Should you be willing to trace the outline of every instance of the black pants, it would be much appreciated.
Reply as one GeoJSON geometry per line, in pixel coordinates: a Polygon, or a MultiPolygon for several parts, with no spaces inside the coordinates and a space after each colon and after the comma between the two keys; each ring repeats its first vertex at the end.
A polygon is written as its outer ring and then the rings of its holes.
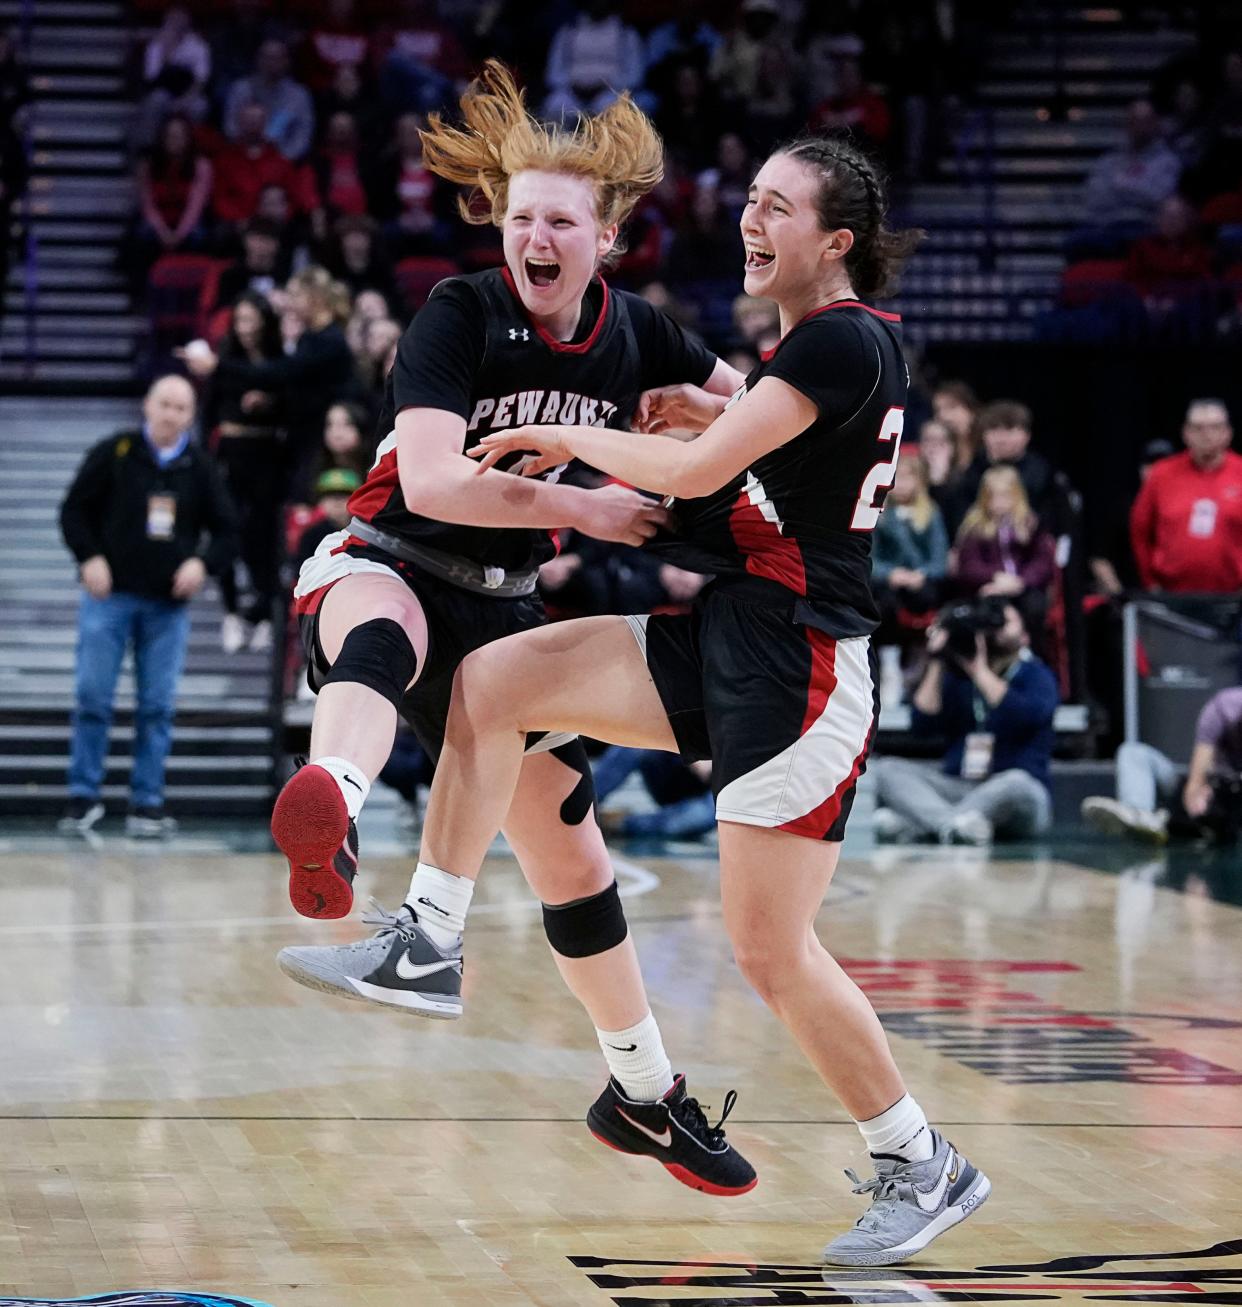
{"type": "MultiPolygon", "coordinates": [[[[282,555],[280,529],[284,482],[284,451],[282,443],[274,436],[223,436],[218,443],[217,454],[240,518],[240,555],[250,576],[255,595],[246,616],[254,621],[270,618],[273,604],[279,592],[279,568],[282,555]]],[[[220,579],[221,594],[228,612],[237,615],[240,603],[235,570],[231,565],[220,579]]]]}

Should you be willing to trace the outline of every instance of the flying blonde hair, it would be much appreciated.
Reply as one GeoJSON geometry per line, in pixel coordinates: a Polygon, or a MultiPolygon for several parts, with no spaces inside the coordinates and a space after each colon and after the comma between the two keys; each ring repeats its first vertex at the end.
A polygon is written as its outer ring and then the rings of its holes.
{"type": "Polygon", "coordinates": [[[1025,545],[1035,533],[1039,524],[1037,516],[1031,508],[1025,488],[1017,471],[1009,465],[998,465],[990,468],[983,474],[977,498],[962,521],[957,538],[959,542],[968,535],[993,538],[998,534],[999,524],[989,513],[989,492],[995,487],[1008,487],[1013,494],[1015,505],[1012,520],[1016,535],[1025,545]]]}
{"type": "Polygon", "coordinates": [[[461,98],[462,127],[447,126],[438,113],[429,114],[428,127],[420,131],[426,168],[445,179],[472,189],[458,201],[461,214],[469,223],[501,225],[507,208],[509,183],[515,173],[535,169],[581,177],[594,183],[598,221],[604,227],[623,222],[639,200],[661,180],[664,171],[662,142],[650,120],[625,93],[596,116],[581,114],[573,128],[539,122],[531,114],[509,68],[492,58],[461,98]]]}

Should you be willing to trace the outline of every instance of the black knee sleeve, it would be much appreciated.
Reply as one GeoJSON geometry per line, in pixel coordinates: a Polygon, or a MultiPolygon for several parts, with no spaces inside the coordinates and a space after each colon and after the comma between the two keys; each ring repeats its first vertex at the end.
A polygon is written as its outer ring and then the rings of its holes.
{"type": "Polygon", "coordinates": [[[553,949],[562,956],[574,958],[590,957],[603,953],[624,941],[628,929],[615,880],[607,889],[596,895],[559,906],[542,905],[545,933],[553,949]]]}
{"type": "Polygon", "coordinates": [[[390,619],[382,618],[367,621],[353,628],[345,638],[340,653],[321,684],[346,683],[362,684],[375,691],[399,709],[407,688],[417,669],[417,658],[411,641],[400,624],[390,619]]]}
{"type": "Polygon", "coordinates": [[[582,823],[590,812],[595,798],[592,770],[585,749],[580,739],[576,738],[569,742],[549,750],[550,754],[579,775],[579,781],[560,807],[560,818],[566,826],[576,826],[582,823]]]}

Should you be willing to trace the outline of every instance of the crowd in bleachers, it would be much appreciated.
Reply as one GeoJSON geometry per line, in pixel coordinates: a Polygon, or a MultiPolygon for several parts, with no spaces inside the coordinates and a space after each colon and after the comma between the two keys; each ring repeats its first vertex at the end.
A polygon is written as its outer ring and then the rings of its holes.
{"type": "Polygon", "coordinates": [[[1082,340],[1151,339],[1192,343],[1239,336],[1242,325],[1242,48],[1215,52],[1196,49],[1171,61],[1155,78],[1149,95],[1129,105],[1123,142],[1094,161],[1083,190],[1078,228],[1069,237],[1061,307],[1044,323],[1047,336],[1082,340]]]}
{"type": "MultiPolygon", "coordinates": [[[[744,372],[780,337],[773,306],[738,296],[742,257],[737,221],[758,155],[806,123],[852,131],[904,181],[921,177],[956,99],[968,95],[975,66],[960,16],[970,5],[806,6],[795,23],[777,0],[741,0],[733,6],[682,3],[673,19],[653,5],[600,0],[532,6],[412,0],[379,10],[360,0],[292,0],[279,10],[259,0],[235,0],[222,7],[155,9],[135,66],[142,103],[134,138],[139,205],[124,256],[135,287],[152,310],[157,351],[201,337],[186,364],[206,381],[203,421],[242,508],[246,586],[226,582],[226,648],[267,642],[282,556],[296,563],[346,518],[345,502],[370,463],[382,383],[404,324],[440,279],[500,261],[498,233],[463,222],[452,190],[423,167],[419,130],[429,112],[449,107],[484,54],[498,54],[520,69],[532,104],[548,115],[596,109],[623,86],[654,116],[667,144],[668,175],[635,214],[614,279],[670,311],[744,372]]],[[[985,596],[1014,603],[1066,692],[1078,693],[1067,649],[1067,605],[1111,602],[1128,585],[1156,584],[1137,561],[1128,523],[1088,551],[1081,541],[1079,495],[1032,445],[1032,414],[1022,403],[996,398],[984,405],[964,381],[925,382],[916,371],[895,485],[874,541],[889,703],[916,684],[925,667],[925,633],[944,604],[985,596]]],[[[1242,260],[1241,55],[1223,57],[1215,81],[1198,67],[1171,68],[1128,116],[1126,143],[1093,166],[1070,251],[1064,313],[1119,303],[1156,323],[1210,307],[1213,332],[1229,326],[1229,259],[1242,260]]],[[[543,592],[553,614],[643,610],[690,602],[702,581],[632,551],[569,537],[543,575],[543,592]]],[[[1218,579],[1190,574],[1170,588],[1215,589],[1218,579]]],[[[1242,545],[1221,516],[1225,555],[1242,554],[1242,545]]]]}

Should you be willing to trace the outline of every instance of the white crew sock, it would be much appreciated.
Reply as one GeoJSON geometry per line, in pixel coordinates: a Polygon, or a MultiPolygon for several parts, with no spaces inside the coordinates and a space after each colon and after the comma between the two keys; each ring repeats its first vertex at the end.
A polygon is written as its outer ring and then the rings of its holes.
{"type": "Polygon", "coordinates": [[[673,1087],[674,1078],[669,1060],[665,1052],[657,1022],[650,1011],[640,1022],[624,1030],[609,1032],[597,1029],[596,1033],[611,1074],[622,1087],[629,1098],[637,1102],[657,1102],[673,1087]]]}
{"type": "Polygon", "coordinates": [[[932,1131],[919,1104],[907,1093],[886,1111],[868,1120],[856,1122],[870,1153],[901,1157],[905,1161],[917,1162],[930,1159],[934,1154],[932,1131]]]}
{"type": "Polygon", "coordinates": [[[344,758],[332,756],[311,759],[311,765],[319,767],[329,773],[334,779],[344,798],[350,819],[356,821],[369,794],[371,783],[362,769],[357,765],[344,758]]]}
{"type": "Polygon", "coordinates": [[[466,918],[476,882],[467,878],[451,874],[420,861],[412,875],[405,903],[417,916],[420,924],[434,943],[441,948],[449,948],[463,932],[466,918]]]}

